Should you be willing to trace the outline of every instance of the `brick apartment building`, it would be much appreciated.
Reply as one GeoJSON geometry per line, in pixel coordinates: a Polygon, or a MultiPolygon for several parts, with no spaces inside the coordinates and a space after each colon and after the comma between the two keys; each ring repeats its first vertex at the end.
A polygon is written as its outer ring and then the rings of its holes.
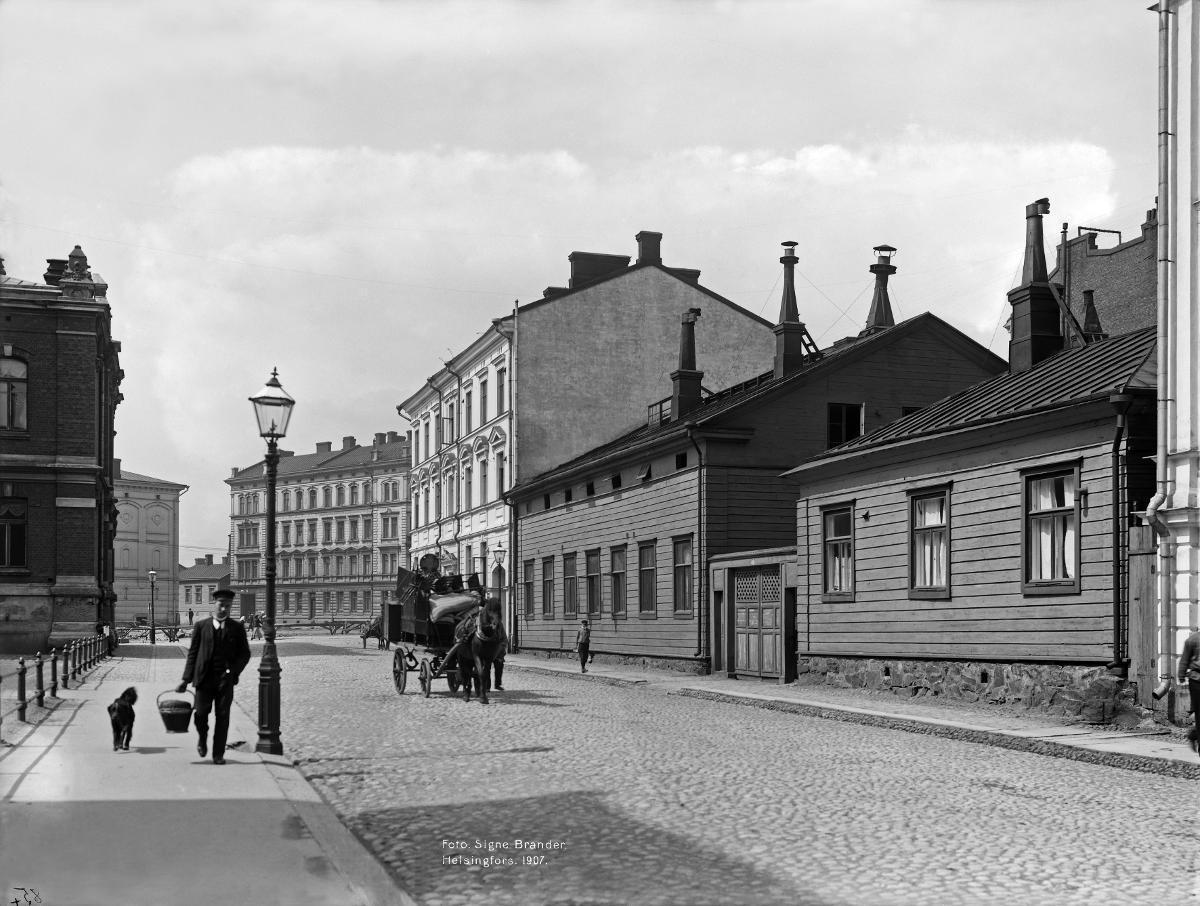
{"type": "Polygon", "coordinates": [[[103,279],[91,271],[82,249],[77,245],[66,259],[50,259],[42,283],[8,277],[0,261],[0,653],[31,653],[93,630],[98,620],[114,618],[114,539],[117,521],[113,448],[115,410],[121,399],[120,344],[111,338],[111,312],[103,279]]]}

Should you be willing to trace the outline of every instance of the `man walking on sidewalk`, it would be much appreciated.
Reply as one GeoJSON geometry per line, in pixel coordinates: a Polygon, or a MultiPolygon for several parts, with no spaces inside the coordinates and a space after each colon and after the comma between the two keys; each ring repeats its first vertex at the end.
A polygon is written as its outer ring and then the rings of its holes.
{"type": "Polygon", "coordinates": [[[588,620],[584,619],[581,622],[581,626],[577,633],[576,650],[578,652],[581,664],[581,672],[586,674],[590,650],[590,630],[588,620]]]}
{"type": "Polygon", "coordinates": [[[197,624],[191,640],[182,680],[176,691],[183,692],[190,682],[195,685],[195,724],[199,737],[197,751],[202,759],[207,753],[208,717],[215,706],[216,715],[213,736],[213,764],[225,764],[224,756],[234,690],[239,677],[251,658],[251,654],[244,626],[229,615],[235,593],[229,589],[219,589],[213,592],[214,616],[197,624]]]}
{"type": "Polygon", "coordinates": [[[1193,626],[1193,631],[1185,641],[1177,670],[1177,678],[1181,684],[1187,681],[1190,700],[1190,709],[1193,715],[1193,724],[1188,733],[1188,738],[1192,749],[1200,754],[1200,632],[1193,626]]]}

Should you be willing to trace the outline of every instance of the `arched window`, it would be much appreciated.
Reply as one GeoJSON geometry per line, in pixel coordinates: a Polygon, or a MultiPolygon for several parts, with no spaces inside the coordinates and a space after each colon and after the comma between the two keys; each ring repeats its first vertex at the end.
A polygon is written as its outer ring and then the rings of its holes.
{"type": "Polygon", "coordinates": [[[339,507],[345,505],[346,499],[346,491],[345,486],[339,485],[336,489],[336,503],[339,507]]]}
{"type": "Polygon", "coordinates": [[[28,370],[26,362],[11,356],[0,356],[0,429],[8,429],[18,431],[27,429],[28,370]]]}
{"type": "Polygon", "coordinates": [[[316,488],[310,488],[308,494],[308,505],[310,509],[316,509],[318,505],[318,493],[316,488]]]}
{"type": "Polygon", "coordinates": [[[332,489],[327,486],[323,490],[323,506],[328,507],[332,506],[332,489]]]}
{"type": "Polygon", "coordinates": [[[353,483],[350,487],[350,501],[351,505],[357,505],[359,502],[359,487],[357,483],[353,483]]]}

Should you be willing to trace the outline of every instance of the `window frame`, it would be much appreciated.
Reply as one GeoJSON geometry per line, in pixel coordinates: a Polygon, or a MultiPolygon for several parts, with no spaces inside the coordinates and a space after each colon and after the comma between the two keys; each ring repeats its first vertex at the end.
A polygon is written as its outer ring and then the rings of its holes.
{"type": "Polygon", "coordinates": [[[694,612],[693,594],[694,590],[694,553],[693,536],[690,534],[672,537],[672,581],[673,615],[690,618],[694,612]],[[686,545],[686,562],[680,562],[680,553],[681,545],[686,545]],[[686,607],[680,607],[681,599],[686,603],[686,607]],[[683,583],[681,587],[681,576],[683,583]]]}
{"type": "Polygon", "coordinates": [[[657,617],[657,539],[639,542],[638,547],[638,592],[639,618],[646,619],[653,619],[657,617]],[[650,555],[648,564],[644,555],[647,551],[650,555]]]}
{"type": "Polygon", "coordinates": [[[29,507],[27,498],[12,496],[0,499],[0,529],[0,571],[8,575],[29,573],[29,507]]]}
{"type": "Polygon", "coordinates": [[[1039,596],[1073,594],[1081,594],[1082,550],[1082,503],[1083,489],[1081,483],[1082,462],[1078,460],[1069,462],[1035,467],[1021,470],[1021,530],[1020,573],[1022,594],[1026,596],[1039,596]],[[1074,478],[1075,490],[1073,503],[1070,508],[1058,508],[1037,511],[1041,513],[1071,513],[1074,525],[1074,577],[1070,579],[1030,579],[1032,560],[1030,556],[1031,527],[1030,490],[1034,480],[1070,475],[1074,478]]]}
{"type": "Polygon", "coordinates": [[[855,500],[822,506],[819,511],[821,522],[821,568],[822,572],[821,591],[821,599],[828,602],[853,601],[855,597],[856,581],[856,543],[855,520],[856,511],[855,500]],[[829,556],[831,543],[844,543],[848,540],[849,546],[849,590],[829,590],[829,556]],[[844,512],[849,514],[849,535],[834,535],[832,542],[827,532],[828,518],[844,512]]]}
{"type": "Polygon", "coordinates": [[[627,617],[628,613],[627,575],[628,565],[627,561],[628,545],[622,544],[610,548],[610,613],[613,619],[623,619],[627,617]],[[618,552],[621,556],[621,569],[617,571],[614,557],[618,552]]]}
{"type": "Polygon", "coordinates": [[[523,604],[523,612],[526,619],[532,619],[535,613],[534,589],[535,573],[535,559],[528,559],[523,562],[522,584],[524,597],[523,604]]]}
{"type": "Polygon", "coordinates": [[[827,418],[826,422],[827,432],[827,448],[832,448],[862,436],[865,432],[865,406],[862,402],[854,403],[826,402],[827,418]],[[857,410],[858,418],[857,433],[845,437],[847,421],[845,417],[848,411],[853,408],[857,410]],[[833,439],[834,412],[840,412],[842,416],[839,428],[843,436],[838,441],[833,439]]]}
{"type": "Polygon", "coordinates": [[[908,508],[908,598],[922,600],[944,600],[952,597],[952,569],[951,565],[952,539],[951,517],[952,511],[952,483],[938,485],[909,490],[907,494],[908,508]],[[943,574],[944,582],[940,585],[916,585],[918,569],[917,544],[919,535],[933,534],[939,531],[944,534],[944,553],[943,574]],[[944,502],[944,519],[940,526],[917,526],[916,509],[918,501],[931,499],[941,497],[944,502]]]}
{"type": "Polygon", "coordinates": [[[549,619],[554,619],[555,581],[555,561],[554,556],[542,558],[542,618],[549,619]]]}
{"type": "Polygon", "coordinates": [[[585,593],[587,612],[589,619],[601,615],[601,581],[600,548],[585,550],[585,593]]]}
{"type": "Polygon", "coordinates": [[[14,362],[24,371],[23,375],[8,375],[0,376],[0,383],[8,388],[0,397],[3,402],[4,410],[0,415],[4,421],[0,426],[0,430],[10,435],[23,435],[29,433],[29,405],[30,369],[28,359],[23,355],[17,355],[15,349],[10,353],[0,356],[0,360],[14,362]]]}
{"type": "Polygon", "coordinates": [[[578,605],[577,570],[577,555],[574,551],[562,554],[563,589],[564,619],[570,619],[579,615],[578,605]]]}

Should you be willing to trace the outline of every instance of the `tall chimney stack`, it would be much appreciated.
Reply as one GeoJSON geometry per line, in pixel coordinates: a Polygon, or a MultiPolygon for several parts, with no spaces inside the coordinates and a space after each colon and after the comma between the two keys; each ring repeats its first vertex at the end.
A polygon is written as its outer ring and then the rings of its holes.
{"type": "Polygon", "coordinates": [[[662,264],[661,247],[662,233],[649,231],[640,231],[635,237],[638,247],[637,264],[662,264]]]}
{"type": "Polygon", "coordinates": [[[782,243],[785,252],[779,260],[784,266],[784,283],[778,324],[773,328],[776,338],[776,349],[774,361],[774,377],[779,378],[798,370],[804,364],[806,327],[799,319],[794,279],[794,270],[798,259],[795,253],[796,241],[786,241],[782,243]]]}
{"type": "Polygon", "coordinates": [[[877,256],[877,262],[868,269],[875,275],[875,287],[865,329],[859,335],[866,336],[895,325],[888,292],[888,278],[898,270],[890,261],[897,250],[889,245],[882,245],[873,248],[877,256]]]}
{"type": "Polygon", "coordinates": [[[690,308],[682,315],[679,360],[679,368],[670,375],[672,382],[672,400],[671,416],[675,421],[698,407],[701,401],[701,382],[704,374],[696,368],[695,323],[701,313],[700,308],[690,308]]]}
{"type": "Polygon", "coordinates": [[[1022,284],[1007,294],[1012,308],[1009,366],[1012,373],[1026,372],[1063,348],[1063,337],[1061,329],[1061,314],[1048,281],[1044,245],[1042,217],[1050,211],[1048,199],[1042,198],[1026,206],[1026,237],[1022,284]]]}

